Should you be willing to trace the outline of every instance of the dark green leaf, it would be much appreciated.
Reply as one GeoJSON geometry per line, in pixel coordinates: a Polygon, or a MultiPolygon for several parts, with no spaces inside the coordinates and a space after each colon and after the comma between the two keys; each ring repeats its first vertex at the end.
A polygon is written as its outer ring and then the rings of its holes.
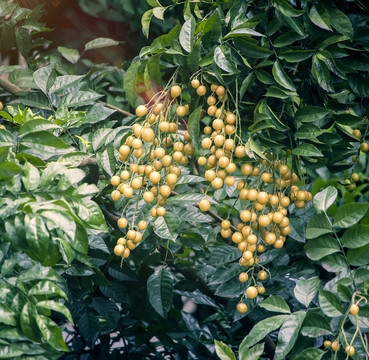
{"type": "Polygon", "coordinates": [[[314,338],[326,335],[330,335],[332,332],[330,325],[327,319],[323,316],[315,312],[309,311],[311,312],[308,312],[303,324],[301,331],[302,334],[309,337],[314,338]]]}
{"type": "Polygon", "coordinates": [[[164,318],[170,309],[172,305],[173,299],[173,280],[171,275],[169,271],[159,266],[155,271],[149,278],[147,283],[147,287],[148,297],[150,303],[158,314],[159,314],[164,318]]]}
{"type": "Polygon", "coordinates": [[[325,353],[323,350],[314,348],[310,347],[312,348],[307,348],[303,350],[295,360],[320,360],[323,356],[325,353]]]}
{"type": "Polygon", "coordinates": [[[319,303],[321,308],[325,315],[329,317],[334,317],[341,316],[343,312],[342,306],[339,300],[334,293],[331,292],[327,290],[319,290],[319,303]]]}
{"type": "Polygon", "coordinates": [[[319,150],[318,148],[313,145],[309,143],[302,143],[294,149],[293,150],[293,154],[307,157],[323,157],[323,155],[319,150]]]}
{"type": "Polygon", "coordinates": [[[348,36],[352,41],[354,37],[354,31],[351,23],[348,17],[341,11],[336,8],[329,8],[327,12],[331,24],[340,34],[348,36]]]}
{"type": "Polygon", "coordinates": [[[321,134],[325,132],[318,127],[312,124],[303,124],[303,125],[299,127],[295,134],[295,137],[301,139],[311,139],[321,135],[321,134]]]}
{"type": "Polygon", "coordinates": [[[307,243],[304,248],[309,258],[314,261],[319,260],[326,256],[340,251],[340,247],[336,239],[328,235],[324,235],[309,241],[307,243]]]}
{"type": "Polygon", "coordinates": [[[277,347],[276,345],[274,360],[281,360],[285,359],[287,355],[294,345],[298,336],[301,327],[306,315],[305,311],[299,311],[292,314],[287,317],[279,331],[278,338],[277,347]]]}
{"type": "Polygon", "coordinates": [[[329,70],[329,69],[325,63],[318,59],[317,55],[314,55],[312,61],[312,66],[311,71],[313,76],[317,81],[320,87],[326,91],[329,92],[333,92],[335,91],[332,84],[331,76],[329,70]]]}
{"type": "Polygon", "coordinates": [[[91,349],[94,348],[95,343],[99,336],[100,332],[100,324],[98,319],[92,312],[85,309],[82,313],[78,321],[77,325],[80,332],[82,336],[85,340],[87,344],[91,349]]]}
{"type": "Polygon", "coordinates": [[[357,248],[368,245],[369,243],[369,225],[366,225],[356,224],[345,231],[342,238],[342,242],[345,247],[351,249],[357,248]]]}
{"type": "Polygon", "coordinates": [[[325,30],[332,31],[330,24],[328,13],[323,4],[319,4],[316,6],[312,6],[309,15],[310,20],[317,26],[325,30]]]}
{"type": "Polygon", "coordinates": [[[200,142],[200,117],[202,109],[202,106],[199,106],[193,111],[189,117],[188,122],[188,131],[191,136],[191,138],[196,150],[199,151],[201,147],[200,142]]]}
{"type": "Polygon", "coordinates": [[[253,346],[261,340],[267,335],[273,331],[277,330],[282,324],[289,316],[287,315],[278,315],[276,316],[269,317],[257,323],[251,330],[249,334],[245,337],[240,345],[240,352],[242,352],[243,348],[247,348],[253,346]]]}
{"type": "Polygon", "coordinates": [[[38,326],[43,336],[46,340],[48,344],[49,344],[55,349],[59,351],[68,351],[68,348],[63,339],[62,332],[56,323],[47,317],[43,315],[37,315],[36,320],[38,326]]]}
{"type": "Polygon", "coordinates": [[[303,12],[299,10],[296,9],[289,4],[287,0],[274,0],[273,3],[274,6],[283,14],[288,17],[297,17],[301,15],[302,15],[303,12]]]}
{"type": "Polygon", "coordinates": [[[221,45],[217,47],[216,48],[214,52],[214,61],[218,66],[220,68],[226,72],[231,74],[235,74],[239,73],[238,69],[237,68],[234,64],[231,57],[231,49],[225,45],[221,45]]]}
{"type": "Polygon", "coordinates": [[[273,66],[272,70],[273,76],[277,83],[288,90],[295,91],[296,89],[293,83],[284,70],[277,60],[273,66]]]}
{"type": "Polygon", "coordinates": [[[296,121],[305,122],[314,122],[322,119],[327,115],[328,115],[330,111],[326,109],[316,106],[306,106],[299,108],[297,112],[295,114],[295,119],[296,121]]]}
{"type": "Polygon", "coordinates": [[[253,347],[249,349],[244,347],[243,349],[242,347],[242,352],[240,349],[239,356],[239,360],[258,360],[261,355],[263,354],[264,350],[264,343],[260,344],[258,344],[253,347]]]}

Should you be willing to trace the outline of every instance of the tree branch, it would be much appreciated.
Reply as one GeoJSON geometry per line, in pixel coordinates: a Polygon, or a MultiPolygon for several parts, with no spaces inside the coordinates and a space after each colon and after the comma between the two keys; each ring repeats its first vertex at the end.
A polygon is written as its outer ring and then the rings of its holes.
{"type": "Polygon", "coordinates": [[[16,93],[23,91],[17,85],[13,84],[7,80],[1,77],[0,78],[0,87],[14,95],[18,94],[16,93]]]}

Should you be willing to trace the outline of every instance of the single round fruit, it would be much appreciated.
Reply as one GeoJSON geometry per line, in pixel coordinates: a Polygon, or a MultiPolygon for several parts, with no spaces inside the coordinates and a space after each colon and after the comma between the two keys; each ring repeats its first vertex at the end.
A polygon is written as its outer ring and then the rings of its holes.
{"type": "Polygon", "coordinates": [[[232,241],[237,244],[241,243],[241,242],[243,239],[243,237],[241,233],[239,232],[235,232],[232,236],[232,241]]]}
{"type": "Polygon", "coordinates": [[[147,114],[147,110],[146,106],[142,105],[141,105],[137,107],[136,110],[136,114],[137,116],[142,117],[146,115],[147,114]]]}
{"type": "Polygon", "coordinates": [[[179,117],[183,117],[187,114],[187,110],[185,106],[179,106],[176,111],[176,112],[179,117]]]}
{"type": "Polygon", "coordinates": [[[337,341],[333,341],[331,345],[331,349],[336,352],[337,351],[340,349],[340,345],[337,341]]]}
{"type": "Polygon", "coordinates": [[[349,345],[347,345],[345,351],[347,355],[352,356],[355,354],[355,348],[353,346],[349,345]]]}
{"type": "Polygon", "coordinates": [[[353,173],[351,176],[352,181],[357,182],[359,181],[359,175],[357,173],[353,173]]]}
{"type": "Polygon", "coordinates": [[[120,177],[116,175],[112,176],[114,177],[111,177],[110,181],[113,186],[118,186],[120,183],[120,177]]]}
{"type": "Polygon", "coordinates": [[[355,129],[354,131],[353,129],[352,135],[357,138],[360,139],[361,137],[361,131],[357,129],[355,129]]]}
{"type": "Polygon", "coordinates": [[[327,340],[325,340],[323,344],[325,348],[330,348],[332,343],[331,341],[327,340]]]}
{"type": "Polygon", "coordinates": [[[146,229],[147,227],[147,222],[145,220],[141,220],[138,224],[138,228],[142,231],[146,229]]]}
{"type": "Polygon", "coordinates": [[[257,288],[258,293],[260,294],[264,294],[266,290],[264,286],[260,285],[258,285],[257,288]]]}
{"type": "Polygon", "coordinates": [[[144,128],[142,131],[141,136],[143,140],[147,143],[152,142],[154,140],[155,134],[153,130],[154,129],[148,128],[144,128]]]}
{"type": "Polygon", "coordinates": [[[180,86],[176,85],[171,87],[171,96],[172,98],[176,98],[180,96],[182,91],[180,86]]]}
{"type": "Polygon", "coordinates": [[[148,191],[144,192],[143,196],[143,200],[147,203],[149,203],[153,201],[154,199],[154,195],[151,191],[148,191]]]}
{"type": "Polygon", "coordinates": [[[118,227],[121,228],[126,228],[128,226],[128,222],[126,218],[119,218],[117,222],[118,227]]]}
{"type": "Polygon", "coordinates": [[[123,245],[116,245],[114,248],[114,254],[118,256],[122,256],[124,252],[125,249],[123,245]]]}
{"type": "Polygon", "coordinates": [[[208,200],[204,198],[205,199],[203,199],[199,202],[199,206],[200,210],[204,212],[209,210],[211,205],[210,204],[209,200],[208,200]]]}
{"type": "Polygon", "coordinates": [[[246,312],[247,310],[247,305],[244,303],[239,303],[237,306],[237,311],[242,314],[246,312]]]}
{"type": "Polygon", "coordinates": [[[357,315],[359,311],[359,306],[356,304],[352,304],[350,308],[350,313],[353,315],[357,315]]]}
{"type": "Polygon", "coordinates": [[[165,208],[163,207],[158,207],[157,210],[157,216],[164,216],[166,212],[165,208]]]}
{"type": "Polygon", "coordinates": [[[247,297],[251,299],[256,298],[258,294],[258,292],[256,288],[257,287],[251,286],[247,288],[246,293],[247,297]]]}
{"type": "Polygon", "coordinates": [[[239,276],[239,281],[241,282],[245,282],[247,281],[249,277],[247,273],[246,272],[242,272],[239,276]]]}
{"type": "Polygon", "coordinates": [[[119,200],[121,195],[120,191],[116,190],[115,190],[111,193],[111,197],[113,201],[115,201],[119,200]]]}
{"type": "Polygon", "coordinates": [[[206,93],[206,87],[202,85],[201,85],[197,88],[196,93],[200,96],[204,96],[206,93]]]}
{"type": "Polygon", "coordinates": [[[368,143],[364,142],[360,144],[360,150],[365,153],[368,152],[369,148],[369,147],[368,143]]]}
{"type": "Polygon", "coordinates": [[[267,277],[267,272],[264,270],[260,270],[258,273],[258,278],[261,280],[265,280],[267,277]]]}
{"type": "Polygon", "coordinates": [[[223,220],[221,224],[221,227],[224,229],[229,229],[231,226],[231,224],[229,220],[223,220]]]}
{"type": "Polygon", "coordinates": [[[191,86],[196,89],[200,86],[200,81],[197,79],[193,79],[191,82],[191,86]]]}
{"type": "Polygon", "coordinates": [[[224,95],[225,91],[225,88],[222,86],[218,86],[216,90],[216,94],[219,96],[220,96],[224,95]]]}

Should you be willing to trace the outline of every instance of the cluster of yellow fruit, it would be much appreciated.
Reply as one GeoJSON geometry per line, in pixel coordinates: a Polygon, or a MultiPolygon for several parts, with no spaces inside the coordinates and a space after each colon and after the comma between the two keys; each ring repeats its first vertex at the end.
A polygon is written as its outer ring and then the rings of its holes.
{"type": "MultiPolygon", "coordinates": [[[[181,118],[188,114],[188,106],[176,106],[176,98],[180,97],[182,90],[178,85],[173,85],[168,93],[158,93],[159,99],[149,106],[141,105],[136,108],[137,121],[132,126],[132,134],[119,149],[119,159],[122,164],[119,173],[111,178],[111,184],[117,188],[110,193],[113,200],[118,201],[122,196],[127,199],[133,199],[137,201],[141,198],[147,203],[154,203],[150,211],[151,216],[155,218],[165,215],[166,211],[163,206],[174,189],[181,174],[180,165],[185,165],[190,161],[188,157],[194,154],[195,150],[188,132],[179,133],[178,126],[181,118]]],[[[123,238],[119,239],[114,251],[119,256],[128,257],[129,253],[142,238],[141,234],[132,228],[127,232],[127,239],[123,238]]],[[[121,217],[119,227],[124,228],[128,226],[120,226],[124,223],[121,217]]]]}
{"type": "MultiPolygon", "coordinates": [[[[323,346],[328,349],[331,348],[333,352],[337,352],[340,350],[341,346],[338,339],[337,339],[332,342],[329,340],[325,340],[323,346]]],[[[355,316],[358,315],[360,309],[357,303],[353,304],[351,304],[349,311],[351,315],[355,316]]],[[[350,344],[345,343],[347,344],[345,350],[346,354],[351,357],[354,356],[355,352],[355,347],[350,344]]],[[[352,341],[354,340],[353,338],[352,341]]]]}

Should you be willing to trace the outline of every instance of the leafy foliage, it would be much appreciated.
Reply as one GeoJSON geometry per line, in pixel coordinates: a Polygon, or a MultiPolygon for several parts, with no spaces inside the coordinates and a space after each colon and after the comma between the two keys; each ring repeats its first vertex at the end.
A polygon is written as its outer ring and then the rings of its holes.
{"type": "MultiPolygon", "coordinates": [[[[354,360],[367,357],[369,269],[367,160],[360,147],[366,140],[368,127],[367,46],[368,9],[359,1],[294,2],[285,0],[245,2],[241,0],[209,2],[201,1],[149,1],[141,5],[143,33],[148,35],[152,20],[179,16],[178,24],[143,49],[127,71],[88,61],[75,49],[64,47],[40,52],[40,46],[48,47],[45,25],[37,22],[43,11],[38,7],[31,10],[0,0],[1,51],[16,47],[26,60],[27,66],[0,66],[0,72],[9,74],[9,81],[20,88],[5,87],[0,96],[5,106],[0,115],[0,170],[0,285],[2,297],[0,304],[0,358],[39,359],[117,359],[128,354],[130,358],[212,359],[217,355],[222,359],[345,359],[346,344],[355,346],[354,360]],[[234,310],[246,287],[237,278],[246,269],[238,264],[240,251],[220,236],[219,218],[229,218],[237,227],[238,214],[244,205],[235,186],[209,192],[211,211],[203,214],[197,206],[207,185],[202,167],[184,166],[173,197],[168,198],[165,216],[153,220],[149,215],[150,207],[142,201],[134,205],[125,199],[112,203],[110,178],[122,170],[118,149],[126,141],[137,118],[129,112],[129,107],[145,103],[172,81],[182,85],[182,100],[189,104],[191,114],[185,121],[196,151],[194,159],[201,155],[202,130],[212,119],[200,116],[204,103],[189,84],[193,78],[225,86],[233,107],[241,120],[239,134],[251,159],[263,159],[265,149],[287,159],[288,166],[301,178],[299,186],[311,190],[314,195],[313,205],[300,209],[293,204],[289,206],[291,232],[283,248],[269,250],[260,256],[259,265],[268,267],[270,274],[263,284],[267,290],[254,299],[243,298],[248,312],[241,314],[234,310]],[[141,242],[124,263],[112,253],[116,240],[127,233],[116,225],[124,207],[128,222],[145,218],[149,223],[141,242]],[[339,342],[342,348],[336,351],[322,344],[326,340],[339,342]],[[359,313],[352,315],[351,304],[359,304],[359,313]],[[355,171],[359,173],[359,182],[353,180],[355,171]],[[89,68],[85,74],[80,72],[81,66],[89,68]],[[362,137],[352,133],[360,128],[362,137]]],[[[113,16],[105,1],[89,3],[81,1],[82,7],[95,15],[113,16]]],[[[118,44],[113,39],[99,38],[85,44],[85,51],[118,44]]],[[[128,11],[119,20],[137,16],[128,11]]]]}

